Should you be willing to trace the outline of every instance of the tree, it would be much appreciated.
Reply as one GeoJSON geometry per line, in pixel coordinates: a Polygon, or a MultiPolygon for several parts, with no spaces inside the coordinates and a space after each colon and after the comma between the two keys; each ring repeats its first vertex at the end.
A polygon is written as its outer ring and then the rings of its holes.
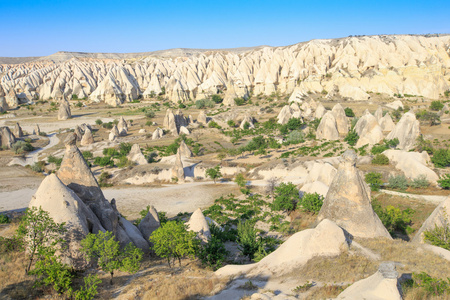
{"type": "Polygon", "coordinates": [[[81,242],[82,250],[86,255],[89,262],[94,262],[104,271],[110,273],[110,284],[113,285],[113,277],[115,269],[127,272],[134,273],[138,271],[143,254],[142,250],[136,247],[131,242],[121,251],[119,242],[115,240],[113,233],[108,231],[104,232],[100,231],[96,234],[89,233],[81,242]]]}
{"type": "Polygon", "coordinates": [[[244,221],[240,220],[237,227],[238,233],[238,238],[237,242],[239,246],[238,247],[242,254],[248,256],[251,260],[254,256],[254,255],[258,250],[261,241],[258,241],[258,237],[257,232],[252,221],[248,220],[244,221]]]}
{"type": "Polygon", "coordinates": [[[212,236],[210,240],[199,248],[198,255],[202,262],[202,263],[211,267],[214,269],[220,268],[225,260],[228,253],[222,240],[215,236],[212,236]]]}
{"type": "Polygon", "coordinates": [[[318,194],[319,193],[305,193],[301,199],[301,203],[303,210],[314,213],[318,213],[320,210],[323,204],[323,196],[318,194]]]}
{"type": "Polygon", "coordinates": [[[386,155],[382,154],[377,154],[372,160],[372,164],[381,165],[388,165],[389,163],[389,159],[386,155]]]}
{"type": "Polygon", "coordinates": [[[181,267],[181,258],[188,256],[192,257],[196,254],[200,241],[196,236],[196,233],[192,231],[188,231],[185,224],[174,221],[168,221],[152,233],[149,239],[153,245],[153,249],[158,256],[165,258],[168,260],[169,267],[171,267],[171,259],[173,266],[177,258],[181,267]]]}
{"type": "Polygon", "coordinates": [[[355,115],[352,109],[348,107],[347,107],[343,110],[345,111],[345,115],[348,117],[354,117],[355,115]]]}
{"type": "Polygon", "coordinates": [[[438,180],[437,181],[438,183],[441,188],[446,189],[450,189],[450,174],[445,174],[438,180]]]}
{"type": "Polygon", "coordinates": [[[374,172],[370,172],[365,175],[365,179],[366,183],[368,183],[372,191],[378,191],[383,183],[382,178],[382,174],[380,173],[374,172]]]}
{"type": "Polygon", "coordinates": [[[246,182],[244,175],[242,173],[238,173],[240,174],[236,175],[235,180],[234,180],[239,187],[244,188],[246,184],[247,180],[246,182]]]}
{"type": "Polygon", "coordinates": [[[216,167],[207,169],[206,172],[206,176],[207,176],[212,179],[213,179],[214,183],[216,183],[216,179],[217,179],[223,176],[222,175],[220,171],[220,167],[218,164],[216,167]]]}
{"type": "Polygon", "coordinates": [[[275,188],[275,192],[276,196],[273,205],[273,209],[279,211],[281,210],[290,211],[294,210],[299,199],[299,191],[297,187],[293,183],[289,182],[290,183],[282,183],[275,188]]]}
{"type": "Polygon", "coordinates": [[[26,274],[28,274],[34,262],[43,259],[47,255],[55,253],[59,245],[61,245],[64,241],[62,235],[66,232],[65,223],[58,224],[50,217],[49,213],[40,208],[32,207],[27,209],[19,227],[17,232],[19,237],[23,240],[26,247],[26,253],[28,262],[25,271],[26,274]]]}
{"type": "Polygon", "coordinates": [[[444,105],[441,101],[432,101],[430,107],[431,110],[435,111],[439,111],[443,109],[444,105]]]}
{"type": "Polygon", "coordinates": [[[349,131],[347,136],[345,137],[344,141],[346,141],[350,146],[354,146],[357,142],[359,138],[359,137],[355,130],[350,130],[352,131],[349,131]]]}

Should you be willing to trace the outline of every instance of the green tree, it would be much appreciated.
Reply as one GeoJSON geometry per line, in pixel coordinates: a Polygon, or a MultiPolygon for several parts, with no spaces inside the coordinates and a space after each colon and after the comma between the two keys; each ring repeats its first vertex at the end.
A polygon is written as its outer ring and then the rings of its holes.
{"type": "Polygon", "coordinates": [[[343,110],[345,111],[345,115],[348,117],[354,117],[355,115],[352,109],[348,107],[347,107],[343,110]]]}
{"type": "Polygon", "coordinates": [[[274,210],[281,211],[281,210],[290,211],[295,210],[296,204],[299,200],[299,191],[297,187],[293,183],[289,182],[290,183],[281,183],[279,186],[275,187],[275,198],[272,205],[274,210]]]}
{"type": "Polygon", "coordinates": [[[355,130],[350,130],[344,140],[345,141],[351,146],[354,146],[357,142],[359,138],[359,137],[355,130]]]}
{"type": "Polygon", "coordinates": [[[372,191],[378,191],[383,183],[382,178],[382,174],[380,173],[374,172],[370,172],[365,175],[365,179],[366,183],[368,183],[372,191]]]}
{"type": "Polygon", "coordinates": [[[242,254],[249,257],[249,259],[253,259],[254,255],[258,250],[260,243],[258,240],[258,235],[253,222],[249,220],[244,221],[240,220],[237,227],[238,233],[238,239],[237,241],[239,250],[243,253],[242,254]]]}
{"type": "Polygon", "coordinates": [[[222,240],[217,237],[212,235],[211,239],[206,243],[199,248],[198,255],[203,264],[207,265],[215,269],[220,268],[225,260],[228,253],[222,240]]]}
{"type": "Polygon", "coordinates": [[[435,111],[439,111],[443,109],[444,105],[441,101],[432,101],[430,107],[431,110],[435,111]]]}
{"type": "Polygon", "coordinates": [[[244,188],[246,184],[247,181],[246,180],[243,174],[242,173],[238,173],[240,174],[236,175],[235,180],[234,180],[237,185],[242,188],[244,188]]]}
{"type": "Polygon", "coordinates": [[[149,239],[153,245],[153,249],[158,256],[165,258],[168,260],[169,267],[171,267],[171,259],[173,266],[177,258],[181,267],[181,259],[188,256],[193,258],[197,252],[199,246],[200,240],[196,237],[196,233],[192,231],[188,231],[185,224],[174,221],[168,221],[152,233],[149,239]]]}
{"type": "Polygon", "coordinates": [[[386,155],[382,154],[377,154],[372,160],[372,164],[381,165],[388,165],[389,163],[389,159],[386,155]]]}
{"type": "Polygon", "coordinates": [[[314,213],[318,213],[320,210],[323,204],[323,196],[322,196],[317,193],[305,193],[302,198],[300,202],[302,206],[303,210],[308,211],[314,213]]]}
{"type": "Polygon", "coordinates": [[[441,188],[446,189],[450,189],[450,174],[445,174],[438,180],[437,181],[438,183],[441,188]]]}
{"type": "Polygon", "coordinates": [[[80,287],[80,289],[74,292],[73,295],[75,299],[76,300],[92,300],[98,294],[97,290],[98,286],[101,282],[97,275],[96,275],[91,274],[86,277],[84,277],[84,286],[80,287]]]}
{"type": "Polygon", "coordinates": [[[223,176],[222,175],[220,171],[220,166],[218,165],[213,168],[210,168],[206,170],[206,176],[207,176],[212,179],[213,179],[214,183],[216,183],[216,179],[217,179],[223,176]]]}
{"type": "Polygon", "coordinates": [[[35,265],[35,268],[28,273],[31,275],[36,275],[36,280],[35,287],[40,286],[51,286],[58,293],[64,293],[68,291],[70,293],[72,290],[72,280],[73,276],[68,265],[62,263],[57,259],[52,251],[44,255],[42,259],[38,260],[35,265]]]}
{"type": "Polygon", "coordinates": [[[24,215],[17,231],[18,236],[23,240],[26,248],[27,263],[25,271],[28,274],[34,262],[45,258],[45,256],[55,252],[61,245],[64,241],[62,237],[65,232],[66,232],[65,223],[58,224],[50,217],[49,213],[40,208],[32,207],[27,209],[24,215]]]}
{"type": "Polygon", "coordinates": [[[82,250],[86,255],[89,262],[95,263],[105,272],[110,273],[110,284],[113,284],[114,271],[117,270],[133,273],[138,271],[143,254],[142,250],[136,247],[131,242],[121,251],[119,242],[115,240],[113,233],[108,231],[104,232],[101,231],[96,234],[89,233],[81,242],[82,250]]]}

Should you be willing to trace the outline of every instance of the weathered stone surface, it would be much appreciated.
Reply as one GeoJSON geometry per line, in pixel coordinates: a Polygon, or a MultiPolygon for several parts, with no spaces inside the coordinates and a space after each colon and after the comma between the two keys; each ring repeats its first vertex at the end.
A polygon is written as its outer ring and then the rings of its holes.
{"type": "Polygon", "coordinates": [[[332,112],[336,120],[337,128],[340,135],[347,135],[348,131],[348,122],[347,117],[346,117],[344,108],[338,103],[333,107],[332,112]]]}
{"type": "Polygon", "coordinates": [[[117,125],[117,129],[119,133],[120,136],[126,136],[128,133],[128,125],[124,118],[122,116],[119,121],[117,125]]]}
{"type": "Polygon", "coordinates": [[[81,129],[80,126],[77,125],[75,128],[74,133],[76,134],[78,142],[79,141],[81,141],[83,134],[81,129]]]}
{"type": "Polygon", "coordinates": [[[144,165],[148,163],[146,158],[145,157],[142,153],[139,145],[134,143],[127,157],[129,160],[139,165],[144,165]]]}
{"type": "Polygon", "coordinates": [[[116,125],[114,125],[109,134],[109,140],[112,141],[116,140],[120,135],[119,131],[116,125]]]}
{"type": "Polygon", "coordinates": [[[336,174],[331,184],[327,195],[318,216],[318,220],[328,219],[333,221],[343,228],[353,236],[367,238],[382,237],[391,238],[388,232],[374,211],[371,205],[370,194],[369,188],[365,182],[363,177],[356,167],[357,156],[353,150],[348,150],[342,155],[342,159],[336,174]]]}
{"type": "Polygon", "coordinates": [[[160,139],[164,134],[164,132],[161,128],[157,127],[159,128],[156,128],[152,135],[152,140],[160,139]]]}
{"type": "Polygon", "coordinates": [[[40,128],[38,124],[36,124],[33,130],[33,135],[40,135],[40,128]]]}
{"type": "Polygon", "coordinates": [[[58,113],[58,120],[66,120],[70,118],[71,118],[71,111],[69,102],[66,100],[62,100],[60,104],[59,110],[58,113]]]}
{"type": "Polygon", "coordinates": [[[392,119],[389,113],[387,113],[378,121],[380,126],[381,127],[383,132],[390,132],[395,128],[395,124],[392,119]]]}
{"type": "Polygon", "coordinates": [[[203,110],[201,110],[198,115],[197,119],[197,123],[200,124],[204,125],[205,127],[207,124],[207,116],[205,111],[203,110]]]}
{"type": "Polygon", "coordinates": [[[9,149],[11,148],[12,144],[16,143],[15,142],[15,138],[14,134],[10,131],[9,127],[5,126],[1,127],[0,128],[0,147],[5,147],[9,149]]]}
{"type": "Polygon", "coordinates": [[[174,177],[178,179],[178,182],[184,182],[185,177],[183,164],[181,158],[181,152],[179,151],[177,151],[176,157],[175,164],[172,170],[172,177],[174,177]]]}
{"type": "Polygon", "coordinates": [[[153,206],[150,206],[150,208],[147,214],[141,221],[138,226],[138,228],[142,234],[144,238],[148,241],[150,236],[153,232],[154,231],[160,227],[160,222],[158,214],[156,210],[153,206]]]}
{"type": "Polygon", "coordinates": [[[317,131],[316,135],[317,139],[335,140],[339,139],[339,134],[337,126],[336,120],[332,112],[329,111],[323,116],[321,121],[317,129],[317,131]]]}
{"type": "Polygon", "coordinates": [[[197,233],[197,236],[204,242],[208,242],[208,241],[211,237],[210,229],[207,221],[200,208],[198,208],[198,209],[194,211],[189,220],[186,224],[188,226],[188,230],[191,230],[197,233]]]}
{"type": "Polygon", "coordinates": [[[88,127],[85,131],[80,143],[82,146],[86,146],[94,143],[94,138],[92,133],[90,129],[88,127]]]}
{"type": "Polygon", "coordinates": [[[245,115],[240,125],[240,128],[243,129],[244,129],[246,123],[248,123],[248,128],[246,129],[251,129],[256,127],[254,126],[253,121],[253,117],[252,117],[249,115],[245,115]]]}
{"type": "Polygon", "coordinates": [[[286,124],[292,116],[293,114],[293,110],[289,105],[285,105],[281,110],[277,117],[279,125],[280,124],[286,124]]]}
{"type": "Polygon", "coordinates": [[[383,134],[382,129],[379,125],[376,118],[369,113],[363,115],[357,122],[354,129],[357,134],[358,134],[359,138],[356,144],[356,148],[359,148],[363,146],[368,144],[368,145],[372,146],[383,140],[383,134]]]}
{"type": "Polygon", "coordinates": [[[433,229],[437,226],[437,227],[450,226],[450,195],[446,200],[440,203],[437,207],[421,226],[421,227],[414,237],[412,242],[424,243],[424,232],[433,229]]]}
{"type": "Polygon", "coordinates": [[[190,149],[188,147],[184,141],[185,140],[181,140],[180,147],[179,146],[178,153],[179,151],[182,157],[188,157],[186,158],[192,157],[192,153],[190,149]]]}
{"type": "Polygon", "coordinates": [[[323,106],[320,102],[317,106],[314,117],[317,119],[319,119],[323,117],[326,112],[326,110],[324,106],[323,106]]]}
{"type": "Polygon", "coordinates": [[[402,117],[393,130],[390,132],[386,138],[389,140],[396,138],[398,138],[399,142],[397,148],[405,150],[409,150],[413,148],[416,143],[416,139],[420,134],[419,122],[415,116],[413,112],[406,112],[402,117]]]}
{"type": "Polygon", "coordinates": [[[16,123],[14,129],[14,135],[16,138],[20,138],[24,136],[23,131],[19,123],[16,123]]]}

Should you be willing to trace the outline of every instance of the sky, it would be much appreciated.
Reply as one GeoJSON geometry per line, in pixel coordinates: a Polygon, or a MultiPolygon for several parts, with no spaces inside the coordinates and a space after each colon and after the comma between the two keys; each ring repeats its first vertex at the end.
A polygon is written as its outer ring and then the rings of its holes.
{"type": "Polygon", "coordinates": [[[284,46],[314,39],[323,39],[344,37],[352,35],[405,34],[450,33],[450,1],[435,0],[431,1],[383,1],[346,1],[342,0],[324,1],[286,1],[282,0],[238,1],[204,1],[200,0],[194,1],[152,1],[80,0],[76,1],[0,0],[0,56],[12,57],[31,56],[45,56],[60,51],[103,52],[125,53],[134,52],[143,52],[176,48],[191,48],[214,49],[265,45],[274,46],[284,46]]]}

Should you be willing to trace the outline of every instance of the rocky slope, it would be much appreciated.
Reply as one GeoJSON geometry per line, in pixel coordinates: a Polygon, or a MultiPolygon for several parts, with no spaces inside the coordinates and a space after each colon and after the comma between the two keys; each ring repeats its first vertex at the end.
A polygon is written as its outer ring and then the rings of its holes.
{"type": "Polygon", "coordinates": [[[234,97],[245,97],[248,93],[269,95],[275,92],[290,94],[299,98],[310,93],[327,93],[327,97],[339,97],[357,100],[368,100],[372,93],[418,95],[434,99],[450,88],[450,36],[395,36],[370,36],[323,40],[314,40],[285,47],[263,47],[246,49],[201,51],[196,49],[176,49],[160,52],[125,54],[102,54],[62,52],[27,63],[0,65],[0,98],[4,97],[10,108],[15,107],[18,103],[41,99],[55,99],[70,98],[74,95],[94,101],[102,101],[115,106],[127,101],[160,93],[164,89],[167,97],[174,102],[201,99],[220,90],[224,92],[225,104],[234,105],[234,97]]]}

